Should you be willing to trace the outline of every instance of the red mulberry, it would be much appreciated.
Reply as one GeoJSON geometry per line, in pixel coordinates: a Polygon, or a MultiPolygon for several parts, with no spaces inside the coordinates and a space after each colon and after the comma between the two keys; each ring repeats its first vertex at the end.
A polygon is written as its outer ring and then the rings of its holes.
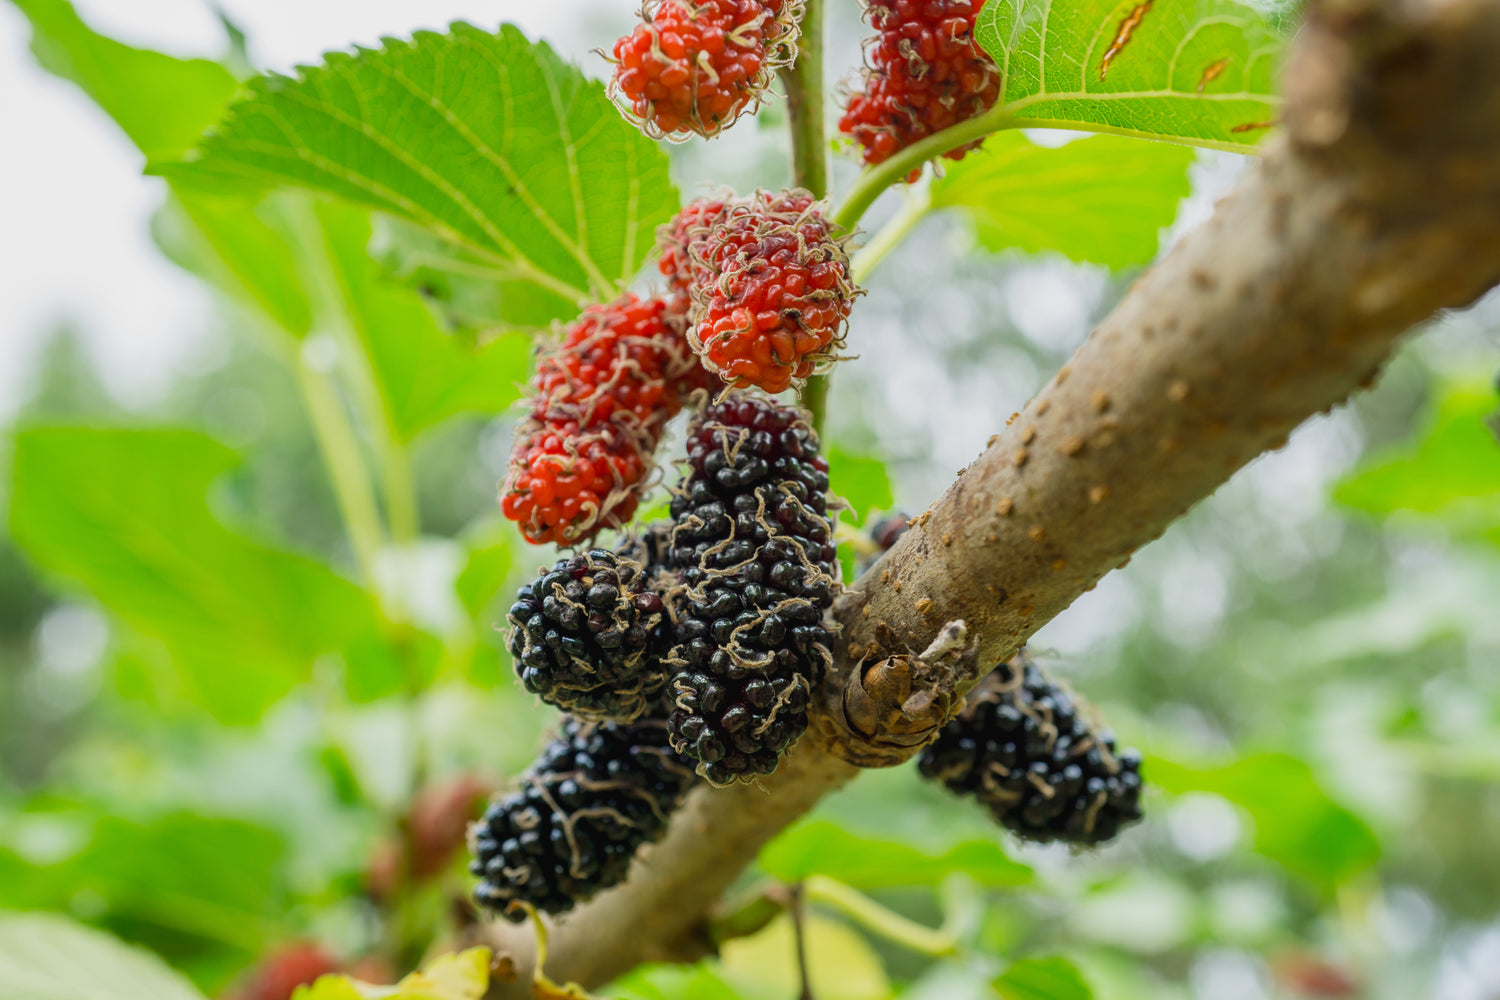
{"type": "Polygon", "coordinates": [[[706,367],[730,384],[755,386],[774,394],[804,380],[843,343],[843,329],[858,291],[849,280],[850,261],[845,245],[808,191],[794,190],[775,195],[759,192],[747,201],[733,203],[696,238],[689,236],[685,244],[694,265],[688,339],[706,367]]]}
{"type": "Polygon", "coordinates": [[[642,22],[633,32],[617,41],[612,52],[616,66],[611,88],[623,110],[651,136],[684,138],[691,133],[711,138],[764,98],[777,68],[794,59],[800,6],[786,2],[766,3],[756,0],[655,0],[642,11],[642,22]]]}
{"type": "MultiPolygon", "coordinates": [[[[852,96],[838,127],[862,146],[864,164],[873,165],[931,135],[990,110],[998,99],[1001,80],[995,63],[974,39],[974,24],[984,0],[878,0],[867,7],[867,17],[878,33],[868,48],[864,89],[852,96]]],[[[977,141],[943,154],[953,160],[979,145],[977,141]]],[[[914,170],[907,180],[915,180],[919,172],[914,170]]]]}
{"type": "Polygon", "coordinates": [[[636,509],[639,492],[654,467],[652,457],[665,423],[680,410],[684,394],[701,387],[704,372],[683,337],[683,306],[661,298],[642,299],[628,293],[608,304],[590,306],[565,332],[560,343],[542,352],[534,379],[530,418],[520,424],[502,497],[502,512],[520,524],[524,536],[534,543],[579,544],[600,530],[625,524],[636,509]]]}

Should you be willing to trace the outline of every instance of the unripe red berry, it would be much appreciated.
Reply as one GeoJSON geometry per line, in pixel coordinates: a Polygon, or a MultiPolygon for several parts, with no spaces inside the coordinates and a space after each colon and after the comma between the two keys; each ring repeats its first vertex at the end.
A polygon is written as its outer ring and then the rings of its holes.
{"type": "Polygon", "coordinates": [[[763,99],[777,70],[794,59],[801,4],[792,0],[653,0],[642,10],[642,24],[616,42],[612,52],[616,67],[611,89],[623,112],[652,137],[683,138],[692,133],[711,138],[763,99]]]}
{"type": "Polygon", "coordinates": [[[753,385],[775,394],[804,380],[842,344],[842,331],[858,291],[849,280],[849,258],[844,242],[808,191],[795,190],[774,194],[759,192],[746,201],[732,203],[705,228],[685,240],[693,264],[689,340],[707,368],[732,385],[753,385]]]}
{"type": "MultiPolygon", "coordinates": [[[[851,97],[838,128],[861,146],[864,164],[875,165],[926,137],[990,110],[999,98],[1000,75],[991,57],[974,41],[974,23],[984,0],[898,0],[869,4],[865,15],[879,34],[868,43],[863,88],[851,97]]],[[[943,154],[955,161],[979,145],[977,141],[943,154]]],[[[920,171],[913,171],[906,179],[914,181],[920,171]]]]}
{"type": "Polygon", "coordinates": [[[278,947],[265,955],[256,966],[247,973],[235,987],[223,994],[221,1000],[289,1000],[299,986],[310,985],[323,976],[341,971],[342,964],[320,945],[310,942],[293,942],[278,947]]]}

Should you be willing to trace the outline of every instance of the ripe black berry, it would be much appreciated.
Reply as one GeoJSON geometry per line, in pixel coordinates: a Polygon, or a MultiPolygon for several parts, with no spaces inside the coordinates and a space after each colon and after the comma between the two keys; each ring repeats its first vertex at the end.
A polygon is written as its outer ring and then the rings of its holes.
{"type": "Polygon", "coordinates": [[[670,506],[674,524],[669,561],[682,583],[673,598],[677,646],[670,657],[680,665],[669,692],[676,698],[668,730],[674,748],[700,762],[699,773],[716,785],[773,771],[782,752],[806,730],[808,695],[828,665],[831,634],[822,619],[837,586],[832,526],[827,515],[827,469],[805,411],[736,391],[707,409],[689,430],[688,471],[670,506]]]}
{"type": "Polygon", "coordinates": [[[638,557],[648,552],[640,542],[629,542],[619,553],[596,548],[563,559],[521,590],[507,617],[512,626],[508,642],[518,676],[526,689],[556,707],[583,718],[628,721],[641,715],[665,686],[669,673],[661,658],[671,640],[664,625],[662,597],[647,586],[648,575],[638,557]]]}
{"type": "Polygon", "coordinates": [[[968,697],[963,711],[947,724],[918,760],[921,773],[959,794],[972,796],[989,809],[997,822],[1024,839],[1042,842],[1059,840],[1078,845],[1096,845],[1112,839],[1123,827],[1140,819],[1141,757],[1135,750],[1116,752],[1113,736],[1087,719],[1087,709],[1064,687],[1049,680],[1024,652],[987,675],[968,697]]]}
{"type": "Polygon", "coordinates": [[[511,904],[523,901],[547,913],[559,913],[624,880],[637,849],[663,836],[669,818],[693,782],[692,764],[667,749],[662,719],[645,719],[632,723],[587,723],[570,717],[521,779],[517,790],[494,800],[470,832],[471,872],[480,879],[473,896],[479,904],[519,922],[525,913],[511,904]]]}

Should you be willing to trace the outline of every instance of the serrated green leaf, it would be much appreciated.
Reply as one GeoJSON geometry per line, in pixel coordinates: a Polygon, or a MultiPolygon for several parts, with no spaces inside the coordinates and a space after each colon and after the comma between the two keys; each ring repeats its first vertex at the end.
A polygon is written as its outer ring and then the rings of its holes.
{"type": "Polygon", "coordinates": [[[299,986],[292,996],[294,1000],[481,1000],[488,988],[491,953],[488,948],[474,948],[459,952],[442,955],[421,970],[408,975],[394,987],[366,983],[345,975],[326,975],[309,986],[299,986]]]}
{"type": "Polygon", "coordinates": [[[178,156],[199,139],[204,129],[217,120],[239,85],[226,68],[214,62],[200,59],[180,59],[157,52],[130,47],[91,31],[66,0],[11,0],[29,19],[33,30],[31,50],[43,68],[76,84],[122,127],[128,136],[149,157],[178,156]]]}
{"type": "Polygon", "coordinates": [[[323,202],[316,205],[316,215],[324,237],[344,313],[369,358],[390,425],[401,440],[408,442],[422,431],[460,413],[498,414],[515,401],[528,374],[533,343],[530,337],[519,333],[505,334],[478,348],[469,346],[439,327],[435,318],[414,292],[386,280],[366,251],[372,231],[368,213],[340,203],[323,202]]]}
{"type": "Polygon", "coordinates": [[[971,219],[979,244],[990,251],[1058,252],[1072,260],[1120,268],[1149,262],[1157,253],[1161,229],[1174,221],[1179,202],[1191,192],[1187,172],[1195,154],[1190,148],[1164,143],[1148,143],[1114,135],[1096,135],[1052,148],[1036,145],[1017,130],[991,135],[980,150],[971,153],[932,182],[932,207],[959,209],[971,219]]]}
{"type": "Polygon", "coordinates": [[[1093,991],[1079,970],[1072,962],[1060,957],[1027,958],[1016,962],[991,983],[1002,1000],[1092,1000],[1093,991]]]}
{"type": "Polygon", "coordinates": [[[160,642],[201,703],[223,721],[250,722],[309,675],[315,658],[345,649],[379,633],[382,624],[372,597],[322,564],[262,544],[228,530],[211,512],[206,499],[214,481],[237,463],[234,452],[204,436],[186,431],[34,427],[16,434],[10,526],[17,543],[45,570],[83,586],[122,621],[160,642]]]}
{"type": "Polygon", "coordinates": [[[1031,869],[1008,858],[994,840],[967,840],[937,854],[898,841],[869,838],[853,834],[828,821],[803,822],[777,837],[760,853],[759,864],[768,874],[787,882],[797,882],[813,875],[823,875],[859,889],[869,890],[894,886],[934,884],[948,874],[960,871],[986,886],[1014,886],[1030,881],[1031,869]]]}
{"type": "Polygon", "coordinates": [[[9,1000],[203,1000],[202,994],[158,959],[144,951],[126,946],[115,938],[56,916],[40,914],[0,915],[0,995],[9,1000]]]}
{"type": "Polygon", "coordinates": [[[236,187],[293,183],[321,190],[410,219],[483,254],[491,263],[542,283],[573,300],[604,297],[636,271],[654,242],[654,227],[675,212],[679,199],[670,181],[665,153],[619,117],[600,84],[587,80],[543,43],[532,43],[516,28],[506,24],[495,35],[458,21],[447,33],[419,32],[409,42],[387,39],[381,48],[331,54],[296,77],[268,76],[252,82],[250,96],[234,104],[222,125],[183,162],[157,164],[158,171],[177,180],[236,187]]]}
{"type": "Polygon", "coordinates": [[[1001,68],[1003,84],[997,114],[1029,126],[1099,130],[1244,152],[1260,140],[1277,115],[1276,70],[1285,37],[1259,10],[1232,0],[993,0],[980,11],[975,37],[1001,68]]]}
{"type": "Polygon", "coordinates": [[[492,266],[476,253],[441,238],[415,224],[393,216],[382,215],[377,218],[376,259],[397,281],[418,292],[446,326],[458,332],[472,331],[492,334],[496,331],[543,329],[555,321],[572,319],[578,312],[577,302],[533,282],[515,280],[511,272],[492,266]]]}
{"type": "Polygon", "coordinates": [[[1255,822],[1255,849],[1315,885],[1329,891],[1374,865],[1380,858],[1380,845],[1373,832],[1360,818],[1337,803],[1322,788],[1305,762],[1284,754],[1260,754],[1217,767],[1195,767],[1153,756],[1149,765],[1149,782],[1173,793],[1196,791],[1216,793],[1246,809],[1255,822]]]}
{"type": "Polygon", "coordinates": [[[1494,391],[1487,387],[1449,386],[1443,391],[1434,414],[1426,422],[1416,441],[1370,457],[1335,487],[1334,498],[1344,506],[1375,514],[1388,514],[1398,510],[1409,510],[1459,521],[1487,521],[1490,526],[1500,525],[1500,440],[1487,422],[1500,406],[1494,391]]]}

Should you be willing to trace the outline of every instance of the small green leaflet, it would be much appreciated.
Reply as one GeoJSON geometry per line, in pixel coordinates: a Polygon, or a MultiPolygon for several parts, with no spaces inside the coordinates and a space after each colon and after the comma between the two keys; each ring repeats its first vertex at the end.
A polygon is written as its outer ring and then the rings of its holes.
{"type": "Polygon", "coordinates": [[[654,229],[679,206],[665,154],[618,115],[599,83],[587,80],[543,43],[533,43],[510,24],[493,34],[458,21],[447,33],[419,32],[409,41],[386,39],[381,48],[329,54],[321,65],[303,68],[296,79],[272,74],[251,82],[249,95],[232,105],[224,122],[181,162],[157,162],[152,169],[178,182],[230,188],[295,184],[330,193],[410,219],[476,252],[513,277],[534,281],[574,300],[606,298],[636,271],[654,243],[654,229]]]}
{"type": "Polygon", "coordinates": [[[1092,1000],[1094,993],[1075,964],[1061,957],[1023,959],[1012,964],[1004,973],[994,980],[992,985],[1003,1000],[1092,1000]]]}
{"type": "Polygon", "coordinates": [[[1113,135],[1095,135],[1052,148],[1036,145],[1017,130],[989,136],[983,147],[947,169],[930,186],[932,207],[962,209],[973,222],[978,243],[991,251],[1058,252],[1072,260],[1120,268],[1149,262],[1158,252],[1160,230],[1174,221],[1180,201],[1191,192],[1187,172],[1196,154],[1189,148],[1173,144],[1141,141],[1113,135]]]}
{"type": "Polygon", "coordinates": [[[980,12],[975,34],[1000,67],[1003,80],[1001,102],[995,113],[1024,125],[1104,131],[1242,152],[1255,145],[1277,118],[1276,71],[1285,40],[1269,18],[1253,7],[1228,0],[992,0],[980,12]]]}

